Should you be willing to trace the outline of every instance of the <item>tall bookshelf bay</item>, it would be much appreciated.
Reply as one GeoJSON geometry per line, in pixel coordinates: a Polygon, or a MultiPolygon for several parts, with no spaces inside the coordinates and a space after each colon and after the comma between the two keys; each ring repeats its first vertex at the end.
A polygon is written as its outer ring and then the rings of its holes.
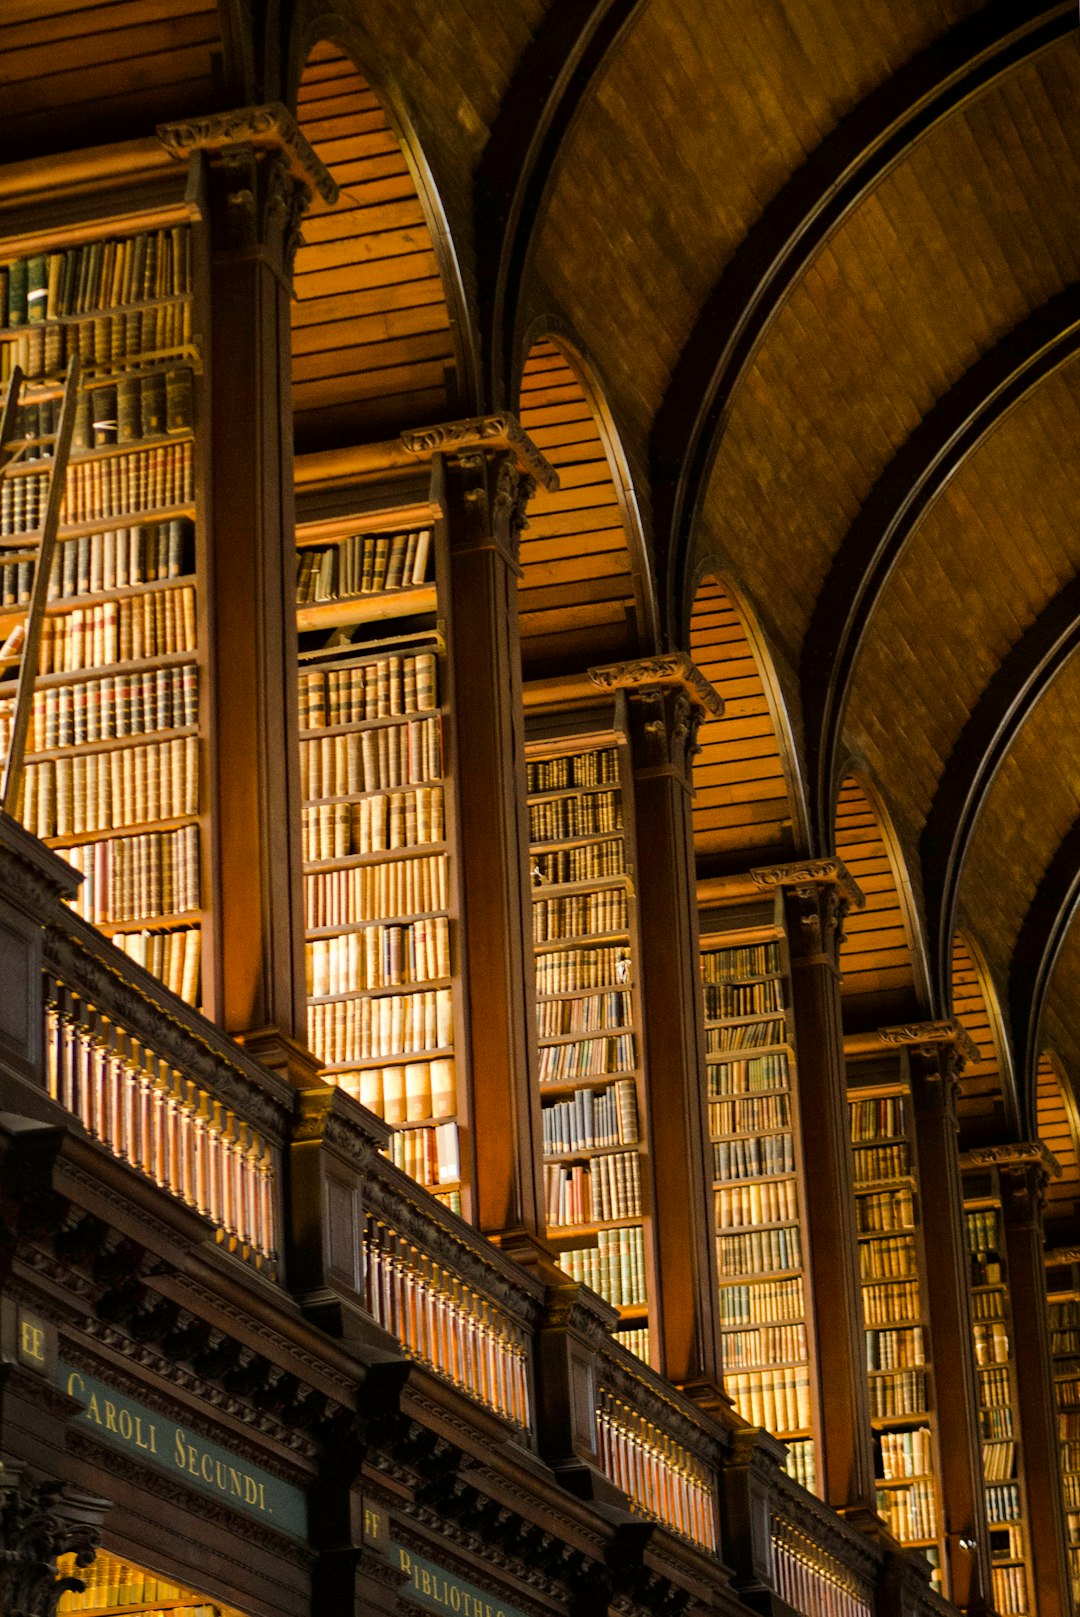
{"type": "Polygon", "coordinates": [[[456,906],[446,757],[445,652],[438,621],[433,527],[404,524],[351,532],[348,524],[299,534],[297,593],[300,636],[299,715],[309,1043],[322,1062],[325,1075],[394,1127],[389,1152],[395,1163],[457,1212],[463,1211],[455,1028],[461,1024],[456,982],[456,906]]]}
{"type": "Polygon", "coordinates": [[[73,907],[190,1003],[202,1005],[208,811],[206,775],[206,630],[198,602],[205,569],[198,430],[201,360],[194,317],[196,248],[191,224],[96,239],[0,263],[0,379],[6,383],[17,364],[25,375],[15,427],[18,451],[0,483],[0,746],[7,749],[13,724],[14,688],[67,363],[78,355],[82,377],[42,639],[22,784],[20,818],[85,877],[73,907]]]}
{"type": "Polygon", "coordinates": [[[1065,1513],[1068,1561],[1074,1603],[1080,1604],[1080,1274],[1075,1262],[1054,1262],[1047,1272],[1050,1349],[1059,1445],[1062,1490],[1065,1513]]]}

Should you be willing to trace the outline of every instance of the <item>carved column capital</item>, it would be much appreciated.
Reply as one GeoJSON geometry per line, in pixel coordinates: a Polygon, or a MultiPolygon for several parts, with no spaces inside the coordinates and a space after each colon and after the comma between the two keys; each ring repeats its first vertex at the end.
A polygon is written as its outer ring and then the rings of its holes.
{"type": "Polygon", "coordinates": [[[289,174],[310,193],[317,193],[326,204],[333,205],[340,195],[337,184],[304,135],[292,114],[281,103],[267,103],[159,125],[157,130],[158,139],[175,158],[187,160],[195,149],[217,154],[244,146],[261,151],[276,151],[284,158],[289,174]]]}
{"type": "Polygon", "coordinates": [[[0,1608],[7,1617],[54,1617],[59,1599],[66,1591],[81,1592],[86,1586],[81,1578],[59,1576],[57,1558],[74,1553],[77,1568],[90,1565],[100,1544],[102,1522],[110,1502],[58,1482],[32,1478],[20,1462],[0,1461],[0,1608]]]}
{"type": "Polygon", "coordinates": [[[962,1170],[997,1169],[999,1176],[1003,1212],[1006,1218],[1018,1228],[1030,1228],[1038,1231],[1041,1240],[1042,1224],[1046,1187],[1051,1179],[1060,1177],[1061,1166],[1040,1139],[972,1149],[962,1154],[960,1161],[962,1170]]]}
{"type": "Polygon", "coordinates": [[[511,414],[505,413],[405,431],[399,439],[403,451],[422,460],[440,454],[460,480],[464,519],[453,541],[460,547],[494,545],[516,571],[520,569],[520,539],[527,522],[527,506],[538,485],[551,492],[558,488],[558,475],[511,414]]]}
{"type": "Polygon", "coordinates": [[[960,1022],[952,1017],[934,1021],[898,1025],[880,1029],[878,1037],[885,1046],[905,1046],[908,1051],[913,1087],[923,1108],[947,1112],[954,1125],[958,1127],[957,1108],[961,1073],[965,1067],[979,1061],[978,1049],[960,1022]]]}
{"type": "Polygon", "coordinates": [[[723,711],[723,700],[686,653],[678,651],[588,669],[588,680],[605,690],[626,690],[635,733],[635,765],[639,773],[675,773],[687,789],[692,792],[692,761],[699,749],[697,738],[700,726],[707,718],[719,717],[723,711]]]}
{"type": "Polygon", "coordinates": [[[764,891],[781,890],[784,894],[789,920],[789,939],[794,954],[806,956],[825,956],[838,969],[840,946],[844,940],[843,923],[850,908],[863,908],[866,898],[840,858],[797,861],[781,865],[754,868],[750,873],[755,885],[764,891]]]}

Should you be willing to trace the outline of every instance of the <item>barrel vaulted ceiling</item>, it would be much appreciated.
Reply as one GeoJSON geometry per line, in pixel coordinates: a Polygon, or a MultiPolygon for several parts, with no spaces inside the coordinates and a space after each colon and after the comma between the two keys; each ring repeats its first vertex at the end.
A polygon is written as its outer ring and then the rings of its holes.
{"type": "MultiPolygon", "coordinates": [[[[868,1015],[876,993],[913,1016],[959,1010],[1010,1043],[1011,1060],[982,1049],[982,1090],[1012,1070],[1020,1103],[980,1102],[981,1130],[1036,1127],[1037,1062],[1080,1090],[1080,658],[1080,432],[1080,32],[1069,0],[911,0],[895,7],[843,0],[361,0],[285,5],[275,36],[256,40],[240,0],[108,0],[93,6],[10,0],[0,25],[0,121],[9,158],[152,132],[155,117],[279,98],[315,117],[312,85],[341,54],[363,128],[323,128],[341,164],[378,128],[388,162],[338,214],[348,230],[402,233],[355,254],[355,265],[416,252],[427,310],[373,322],[362,269],[339,304],[297,310],[302,446],[396,431],[437,406],[461,413],[521,406],[564,457],[569,493],[543,507],[521,600],[530,657],[545,675],[594,656],[698,642],[737,692],[737,723],[710,729],[697,824],[703,870],[732,869],[738,825],[757,825],[750,847],[830,855],[842,841],[875,878],[877,907],[852,935],[848,1004],[868,1015]],[[589,589],[571,634],[557,620],[579,575],[589,589]],[[351,390],[337,347],[370,381],[351,390]]],[[[332,219],[315,222],[301,275],[318,277],[318,242],[340,240],[332,219]]]]}

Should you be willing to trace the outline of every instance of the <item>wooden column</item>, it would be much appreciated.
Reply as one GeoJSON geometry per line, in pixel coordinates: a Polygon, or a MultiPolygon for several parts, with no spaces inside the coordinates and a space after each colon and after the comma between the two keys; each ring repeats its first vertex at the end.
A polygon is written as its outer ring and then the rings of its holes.
{"type": "Polygon", "coordinates": [[[468,1006],[475,1222],[483,1232],[511,1241],[521,1234],[534,1241],[544,1236],[539,1093],[531,1080],[536,1067],[535,1015],[518,600],[518,546],[527,501],[537,478],[551,489],[558,478],[510,416],[499,416],[402,437],[411,449],[434,448],[443,454],[449,535],[452,633],[452,706],[459,785],[464,961],[468,1006]]]}
{"type": "Polygon", "coordinates": [[[217,978],[212,999],[222,1026],[235,1035],[263,1029],[299,1041],[306,1037],[296,689],[296,634],[289,306],[292,262],[312,184],[331,202],[338,190],[284,108],[270,106],[214,116],[158,130],[176,156],[204,152],[211,244],[208,351],[210,422],[202,424],[209,447],[198,472],[208,483],[210,596],[198,606],[208,617],[214,725],[210,770],[219,889],[208,896],[215,916],[217,978]]]}
{"type": "Polygon", "coordinates": [[[1031,1581],[1037,1593],[1039,1617],[1070,1617],[1072,1605],[1060,1471],[1060,1455],[1049,1343],[1043,1240],[1043,1192],[1048,1177],[1059,1169],[1041,1141],[996,1148],[993,1153],[998,1159],[1019,1420],[1020,1454],[1025,1486],[1031,1557],[1031,1581]]]}
{"type": "Polygon", "coordinates": [[[865,1336],[861,1296],[840,995],[839,956],[843,920],[850,906],[862,907],[861,892],[840,860],[824,859],[756,869],[751,875],[762,890],[782,889],[790,954],[800,1116],[805,1158],[808,1320],[816,1345],[817,1380],[813,1393],[819,1442],[820,1488],[826,1502],[838,1509],[874,1510],[875,1500],[873,1453],[865,1361],[865,1336]]]}
{"type": "Polygon", "coordinates": [[[640,927],[643,1035],[648,1075],[648,1136],[654,1188],[653,1223],[658,1277],[659,1362],[665,1376],[708,1405],[724,1402],[715,1269],[715,1235],[708,1159],[703,1015],[691,808],[693,755],[700,720],[723,711],[720,698],[684,653],[671,654],[590,670],[590,680],[604,688],[626,691],[633,773],[637,844],[635,866],[640,927]]]}
{"type": "Polygon", "coordinates": [[[956,1104],[959,1071],[975,1050],[959,1024],[949,1020],[880,1031],[884,1043],[907,1046],[915,1127],[921,1210],[927,1260],[926,1279],[941,1469],[942,1508],[947,1560],[946,1587],[952,1603],[971,1613],[989,1609],[991,1598],[990,1560],[979,1425],[979,1404],[970,1303],[970,1263],[964,1221],[956,1104]]]}

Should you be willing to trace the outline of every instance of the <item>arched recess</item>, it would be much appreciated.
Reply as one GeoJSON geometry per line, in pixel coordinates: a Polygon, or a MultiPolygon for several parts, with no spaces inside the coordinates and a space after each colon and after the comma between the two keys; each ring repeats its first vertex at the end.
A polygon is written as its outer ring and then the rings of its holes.
{"type": "Polygon", "coordinates": [[[965,1147],[997,1143],[1016,1132],[1018,1113],[1009,1047],[996,994],[980,951],[972,940],[956,933],[952,939],[951,964],[951,1009],[978,1049],[979,1060],[965,1068],[961,1077],[958,1105],[962,1143],[965,1147]]]}
{"type": "Polygon", "coordinates": [[[1070,1085],[1056,1057],[1046,1050],[1039,1055],[1036,1071],[1036,1123],[1038,1136],[1055,1157],[1062,1170],[1060,1177],[1049,1182],[1046,1191],[1045,1215],[1048,1246],[1056,1244],[1055,1229],[1071,1244],[1074,1236],[1076,1219],[1080,1213],[1080,1119],[1070,1085]]]}
{"type": "Polygon", "coordinates": [[[847,1031],[865,1031],[894,1023],[925,1011],[929,1004],[928,977],[921,936],[915,923],[911,887],[888,816],[870,781],[849,772],[842,779],[835,810],[835,849],[866,897],[864,909],[850,911],[845,919],[840,958],[844,1026],[847,1031]]]}
{"type": "Polygon", "coordinates": [[[558,471],[561,486],[553,493],[538,489],[531,499],[521,548],[520,621],[523,661],[527,678],[562,672],[646,651],[654,645],[655,608],[636,500],[626,464],[608,412],[583,360],[561,340],[544,337],[533,343],[524,364],[519,403],[520,424],[558,471]]]}
{"type": "Polygon", "coordinates": [[[771,667],[752,619],[732,591],[710,573],[700,580],[690,612],[689,654],[724,700],[724,714],[703,724],[698,734],[699,751],[694,764],[693,838],[700,868],[713,874],[791,859],[805,848],[805,808],[788,723],[771,667]]]}
{"type": "Polygon", "coordinates": [[[292,316],[292,379],[296,440],[299,451],[377,440],[407,428],[452,418],[470,406],[472,383],[456,262],[431,189],[421,171],[414,144],[400,133],[373,89],[342,46],[322,40],[309,53],[297,90],[297,118],[301,129],[340,187],[339,199],[331,206],[317,199],[303,220],[303,241],[296,254],[292,316]]]}

